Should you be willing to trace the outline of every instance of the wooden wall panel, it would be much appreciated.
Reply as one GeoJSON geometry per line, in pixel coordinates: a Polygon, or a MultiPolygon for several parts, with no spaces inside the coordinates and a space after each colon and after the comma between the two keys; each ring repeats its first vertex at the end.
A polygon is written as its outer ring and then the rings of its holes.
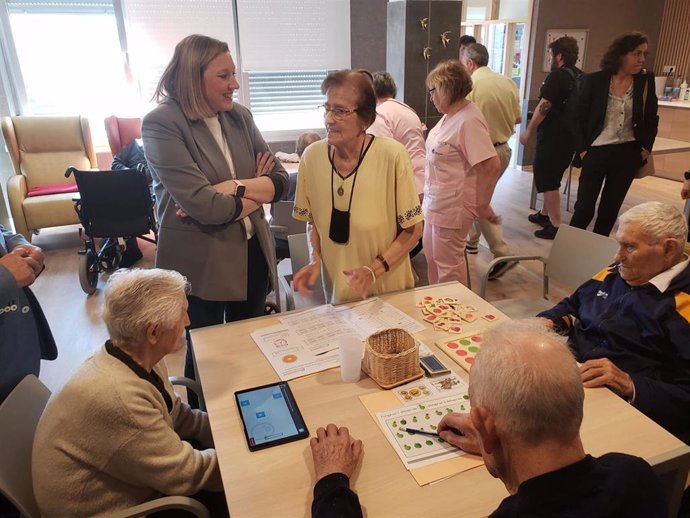
{"type": "Polygon", "coordinates": [[[662,75],[663,65],[677,65],[676,74],[687,81],[690,74],[690,1],[686,0],[666,0],[657,48],[654,69],[655,75],[662,75]]]}

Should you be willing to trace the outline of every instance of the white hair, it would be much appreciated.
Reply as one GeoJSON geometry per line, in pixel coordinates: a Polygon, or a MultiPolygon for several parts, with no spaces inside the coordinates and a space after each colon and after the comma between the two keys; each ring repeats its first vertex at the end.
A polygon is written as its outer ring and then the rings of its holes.
{"type": "Polygon", "coordinates": [[[670,238],[679,241],[679,255],[682,255],[687,240],[688,230],[688,224],[684,215],[675,207],[669,204],[653,201],[651,201],[634,206],[619,216],[618,220],[620,225],[631,223],[638,223],[642,232],[650,239],[651,244],[655,244],[664,239],[670,238]]]}
{"type": "Polygon", "coordinates": [[[584,391],[578,366],[566,342],[567,339],[549,330],[539,318],[512,321],[495,325],[484,334],[482,347],[476,358],[470,373],[470,396],[472,406],[483,406],[493,413],[500,428],[504,430],[508,437],[515,438],[529,444],[536,444],[546,439],[553,439],[566,442],[576,437],[579,431],[583,415],[584,391]]]}
{"type": "Polygon", "coordinates": [[[102,316],[106,324],[111,339],[116,346],[125,345],[137,347],[146,343],[146,331],[150,324],[160,325],[165,330],[172,330],[179,321],[183,302],[189,286],[184,276],[175,271],[159,269],[122,269],[112,274],[105,288],[104,305],[102,316]]]}

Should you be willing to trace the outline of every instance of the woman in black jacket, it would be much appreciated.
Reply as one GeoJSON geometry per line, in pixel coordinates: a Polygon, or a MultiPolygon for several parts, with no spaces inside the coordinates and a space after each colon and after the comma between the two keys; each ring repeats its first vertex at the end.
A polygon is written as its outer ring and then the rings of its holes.
{"type": "Polygon", "coordinates": [[[637,170],[642,166],[651,152],[656,135],[658,122],[654,75],[642,68],[647,55],[648,41],[646,36],[637,31],[619,37],[611,44],[602,59],[600,71],[583,76],[580,82],[575,120],[575,146],[583,161],[574,215],[570,223],[573,227],[586,228],[593,218],[596,202],[601,190],[601,198],[593,232],[608,236],[613,228],[620,209],[637,170]]]}

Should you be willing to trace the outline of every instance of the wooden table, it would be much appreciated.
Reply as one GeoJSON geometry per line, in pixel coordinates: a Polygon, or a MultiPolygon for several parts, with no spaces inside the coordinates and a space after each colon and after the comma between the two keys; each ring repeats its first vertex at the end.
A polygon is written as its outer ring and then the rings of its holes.
{"type": "MultiPolygon", "coordinates": [[[[278,377],[249,335],[254,330],[277,323],[277,317],[272,316],[200,329],[192,332],[196,359],[208,409],[230,513],[233,518],[262,518],[268,516],[286,518],[309,516],[314,478],[309,442],[304,440],[252,453],[248,450],[233,395],[234,391],[277,381],[278,377]]],[[[435,516],[472,517],[487,516],[507,494],[502,483],[480,467],[431,485],[420,487],[406,470],[385,437],[359,400],[358,396],[380,390],[372,380],[366,377],[357,383],[344,384],[337,368],[289,382],[311,434],[330,422],[348,426],[353,436],[364,441],[364,456],[350,486],[358,493],[366,515],[373,518],[435,516]]],[[[612,451],[628,453],[645,458],[663,478],[672,505],[677,507],[690,464],[690,448],[606,389],[586,389],[582,438],[587,452],[596,456],[612,451]]],[[[416,318],[421,316],[414,303],[425,295],[458,297],[464,304],[476,304],[480,297],[459,284],[451,283],[383,296],[388,302],[416,318]]],[[[433,349],[435,340],[449,335],[428,329],[416,336],[433,349]]],[[[466,373],[449,360],[449,364],[466,380],[466,373]]],[[[441,358],[446,359],[443,352],[437,351],[441,358]]]]}

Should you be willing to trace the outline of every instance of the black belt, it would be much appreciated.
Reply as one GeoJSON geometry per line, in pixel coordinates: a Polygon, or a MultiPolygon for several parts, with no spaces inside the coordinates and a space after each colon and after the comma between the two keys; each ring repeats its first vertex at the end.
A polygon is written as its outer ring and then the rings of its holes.
{"type": "Polygon", "coordinates": [[[507,144],[507,141],[503,142],[493,143],[493,146],[496,147],[501,146],[507,144]]]}

